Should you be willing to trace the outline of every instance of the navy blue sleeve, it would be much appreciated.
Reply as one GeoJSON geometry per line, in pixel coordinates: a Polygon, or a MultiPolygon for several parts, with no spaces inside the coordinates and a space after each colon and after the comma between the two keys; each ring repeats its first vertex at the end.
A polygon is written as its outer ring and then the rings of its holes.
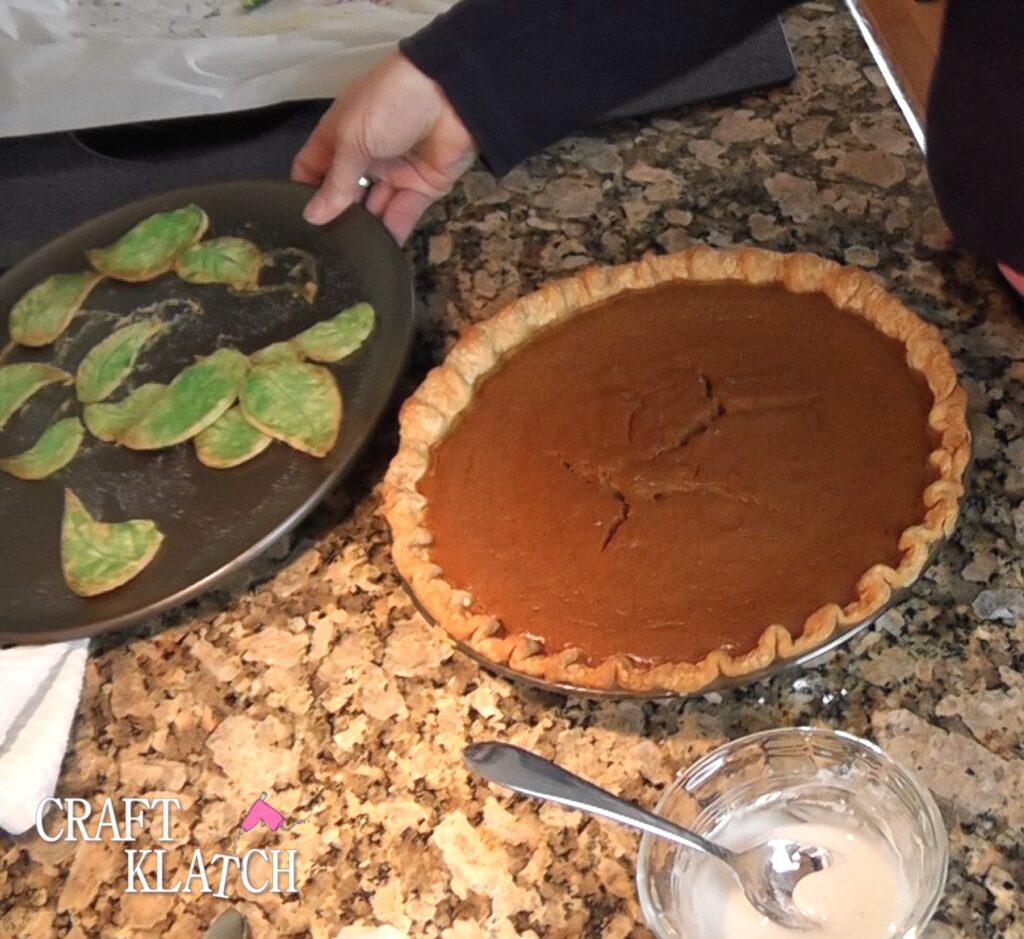
{"type": "Polygon", "coordinates": [[[609,110],[706,61],[748,35],[790,4],[793,0],[463,0],[399,46],[418,68],[439,83],[475,140],[486,164],[495,174],[502,175],[519,162],[574,131],[587,126],[609,110]]]}
{"type": "MultiPolygon", "coordinates": [[[[413,63],[441,85],[478,145],[486,165],[498,175],[562,137],[587,126],[609,110],[712,58],[791,5],[791,0],[462,0],[400,46],[413,63]]],[[[940,55],[932,82],[927,123],[928,168],[940,207],[961,247],[1024,272],[1024,8],[1020,0],[949,0],[940,55]]]]}
{"type": "Polygon", "coordinates": [[[941,50],[930,91],[926,138],[929,174],[942,214],[962,247],[986,259],[1005,263],[1024,273],[1024,7],[1019,0],[950,0],[945,19],[941,50]]]}

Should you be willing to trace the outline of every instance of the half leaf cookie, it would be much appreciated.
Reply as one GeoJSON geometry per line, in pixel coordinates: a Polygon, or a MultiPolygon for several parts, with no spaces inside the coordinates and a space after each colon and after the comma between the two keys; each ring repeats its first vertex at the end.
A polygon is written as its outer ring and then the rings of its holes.
{"type": "Polygon", "coordinates": [[[137,519],[113,523],[102,522],[92,517],[75,494],[69,488],[66,492],[61,539],[61,558],[65,581],[78,596],[89,597],[110,591],[124,584],[139,574],[153,559],[164,537],[153,520],[137,519]]]}
{"type": "Polygon", "coordinates": [[[42,363],[20,363],[0,367],[0,430],[4,427],[9,419],[38,391],[47,385],[59,382],[71,382],[72,376],[60,368],[42,363]]]}
{"type": "Polygon", "coordinates": [[[149,450],[169,447],[191,438],[214,422],[235,402],[249,366],[248,359],[236,349],[223,348],[184,369],[168,386],[166,393],[121,436],[119,442],[130,449],[149,450]]]}
{"type": "Polygon", "coordinates": [[[272,442],[272,438],[252,426],[245,418],[237,406],[230,409],[193,439],[198,459],[206,466],[218,469],[232,468],[246,462],[263,452],[272,442]]]}
{"type": "Polygon", "coordinates": [[[96,285],[103,279],[101,275],[90,271],[76,274],[59,274],[50,276],[26,292],[15,304],[11,311],[9,322],[10,337],[17,343],[24,346],[35,347],[46,345],[52,342],[62,334],[96,285]]]}
{"type": "Polygon", "coordinates": [[[121,401],[86,405],[83,409],[83,417],[86,427],[92,435],[105,442],[116,443],[167,391],[167,385],[156,383],[147,383],[137,388],[121,401]]]}
{"type": "Polygon", "coordinates": [[[86,254],[91,265],[103,274],[122,281],[139,282],[150,280],[172,269],[180,256],[201,238],[208,226],[208,218],[203,210],[193,204],[183,208],[153,215],[140,222],[117,241],[104,248],[90,250],[86,254]]]}
{"type": "Polygon", "coordinates": [[[131,372],[139,355],[148,342],[166,327],[159,320],[147,320],[124,326],[108,336],[90,350],[80,364],[76,376],[76,392],[80,401],[87,404],[103,401],[118,388],[131,372]]]}
{"type": "Polygon", "coordinates": [[[30,449],[18,455],[0,460],[0,470],[23,480],[39,480],[47,477],[67,465],[74,457],[83,441],[85,430],[80,420],[75,417],[60,420],[48,427],[30,449]]]}
{"type": "Polygon", "coordinates": [[[374,309],[370,304],[363,302],[347,308],[332,318],[316,324],[295,336],[291,341],[307,358],[318,362],[335,363],[359,349],[372,331],[375,319],[374,309]]]}

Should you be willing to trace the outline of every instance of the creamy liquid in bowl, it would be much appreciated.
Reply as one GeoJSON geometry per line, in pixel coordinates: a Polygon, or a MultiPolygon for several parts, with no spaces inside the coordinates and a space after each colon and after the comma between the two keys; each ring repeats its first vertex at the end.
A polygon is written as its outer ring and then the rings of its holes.
{"type": "Polygon", "coordinates": [[[817,925],[811,930],[792,930],[768,920],[750,905],[733,875],[718,861],[688,852],[681,853],[674,874],[680,912],[679,932],[688,939],[832,939],[886,939],[897,936],[911,905],[911,896],[894,851],[879,832],[854,818],[822,811],[796,818],[791,812],[775,806],[749,809],[732,815],[713,836],[716,841],[734,850],[743,850],[779,837],[828,849],[832,861],[826,869],[802,879],[793,896],[799,908],[817,925]]]}

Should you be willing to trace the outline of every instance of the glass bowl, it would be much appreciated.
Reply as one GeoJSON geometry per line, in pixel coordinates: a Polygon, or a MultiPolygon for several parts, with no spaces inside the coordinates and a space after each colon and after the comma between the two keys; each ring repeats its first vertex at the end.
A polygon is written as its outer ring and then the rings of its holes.
{"type": "MultiPolygon", "coordinates": [[[[913,939],[920,936],[937,907],[945,885],[948,856],[946,831],[931,794],[917,779],[870,742],[842,732],[809,728],[786,728],[749,735],[718,748],[681,773],[665,791],[656,808],[656,813],[713,839],[729,817],[752,808],[775,807],[788,812],[814,814],[819,820],[837,812],[867,828],[887,843],[904,878],[909,897],[904,915],[893,935],[896,939],[913,939]]],[[[659,939],[702,939],[688,912],[687,880],[695,890],[695,878],[686,878],[687,865],[701,861],[701,854],[645,833],[641,841],[636,875],[640,901],[647,924],[659,939]]]]}

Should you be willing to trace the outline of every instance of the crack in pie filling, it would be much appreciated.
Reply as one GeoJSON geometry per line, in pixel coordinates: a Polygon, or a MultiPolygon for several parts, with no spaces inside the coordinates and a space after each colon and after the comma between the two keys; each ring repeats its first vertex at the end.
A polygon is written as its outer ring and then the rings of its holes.
{"type": "Polygon", "coordinates": [[[594,268],[514,302],[489,321],[472,328],[402,409],[402,443],[385,482],[385,508],[393,530],[395,563],[428,612],[448,632],[490,659],[533,677],[603,689],[693,692],[724,676],[744,675],[823,644],[838,628],[870,617],[919,574],[933,544],[954,527],[969,448],[964,395],[937,331],[909,312],[865,274],[809,255],[779,255],[753,249],[725,252],[700,248],[617,268],[594,268]]]}

